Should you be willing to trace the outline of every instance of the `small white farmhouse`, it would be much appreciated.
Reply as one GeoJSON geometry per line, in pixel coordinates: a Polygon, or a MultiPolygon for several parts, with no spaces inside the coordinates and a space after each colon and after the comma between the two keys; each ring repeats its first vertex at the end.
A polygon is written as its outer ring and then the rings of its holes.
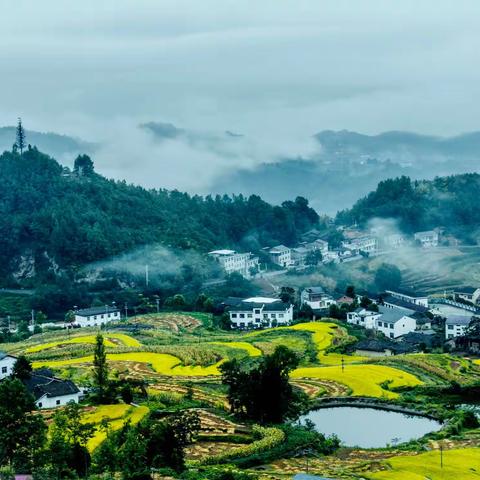
{"type": "Polygon", "coordinates": [[[376,320],[383,315],[378,312],[370,311],[360,307],[353,311],[347,313],[347,322],[356,325],[361,326],[367,329],[376,329],[376,320]]]}
{"type": "Polygon", "coordinates": [[[26,387],[33,396],[37,407],[42,409],[53,408],[66,404],[72,401],[78,403],[80,399],[81,393],[77,386],[71,380],[62,380],[55,377],[49,369],[43,368],[34,371],[29,379],[24,382],[26,387]]]}
{"type": "Polygon", "coordinates": [[[99,307],[94,307],[75,311],[75,319],[73,326],[85,327],[89,327],[100,326],[112,321],[116,320],[120,320],[120,312],[118,308],[106,306],[99,307]]]}
{"type": "Polygon", "coordinates": [[[318,310],[327,309],[337,302],[330,295],[326,294],[322,287],[308,287],[301,291],[301,304],[310,306],[314,310],[318,310]]]}
{"type": "Polygon", "coordinates": [[[389,338],[397,338],[408,333],[416,331],[416,320],[410,316],[414,314],[413,310],[408,311],[404,309],[379,307],[381,316],[376,319],[376,330],[381,332],[389,338]]]}
{"type": "Polygon", "coordinates": [[[277,325],[289,325],[293,319],[293,305],[285,303],[278,299],[273,298],[253,297],[240,301],[237,305],[233,306],[229,309],[229,314],[232,327],[244,329],[259,328],[270,328],[277,325]]]}
{"type": "Polygon", "coordinates": [[[12,356],[0,351],[0,380],[4,379],[12,374],[13,367],[16,361],[16,357],[12,356]]]}
{"type": "Polygon", "coordinates": [[[452,315],[448,317],[445,323],[445,338],[448,339],[466,335],[466,330],[469,325],[471,321],[471,317],[469,316],[452,315]]]}

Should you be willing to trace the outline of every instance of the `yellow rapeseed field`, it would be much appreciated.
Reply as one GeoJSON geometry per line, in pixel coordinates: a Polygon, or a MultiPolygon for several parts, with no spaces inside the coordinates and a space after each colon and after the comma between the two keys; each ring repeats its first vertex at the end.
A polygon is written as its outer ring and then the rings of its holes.
{"type": "Polygon", "coordinates": [[[422,382],[416,377],[410,374],[391,367],[379,365],[346,365],[343,372],[340,366],[300,368],[291,373],[293,378],[312,378],[328,380],[343,384],[350,388],[353,396],[363,396],[395,398],[399,395],[394,392],[390,392],[379,385],[386,381],[391,381],[390,387],[413,386],[420,385],[422,382]]]}
{"type": "Polygon", "coordinates": [[[129,420],[132,425],[139,422],[148,412],[148,408],[144,406],[136,407],[124,404],[117,404],[115,405],[103,405],[98,407],[93,411],[85,414],[81,417],[85,423],[93,423],[97,425],[97,429],[94,436],[88,441],[87,446],[88,450],[91,452],[101,444],[106,439],[106,432],[98,427],[103,419],[107,419],[110,429],[115,430],[122,428],[124,424],[129,420]]]}
{"type": "MultiPolygon", "coordinates": [[[[41,344],[35,345],[26,349],[25,353],[35,353],[47,349],[56,347],[60,345],[75,344],[95,344],[96,340],[96,335],[84,335],[55,341],[41,344]]],[[[126,346],[136,347],[142,345],[137,340],[130,336],[122,333],[112,333],[110,334],[104,334],[104,344],[108,347],[116,347],[117,343],[113,342],[112,339],[116,339],[126,346]]]]}
{"type": "Polygon", "coordinates": [[[416,455],[410,456],[403,456],[393,457],[384,462],[388,468],[387,470],[369,474],[362,472],[362,476],[372,480],[469,480],[480,479],[480,448],[467,448],[463,449],[443,450],[443,469],[441,466],[439,450],[434,450],[416,455]]]}

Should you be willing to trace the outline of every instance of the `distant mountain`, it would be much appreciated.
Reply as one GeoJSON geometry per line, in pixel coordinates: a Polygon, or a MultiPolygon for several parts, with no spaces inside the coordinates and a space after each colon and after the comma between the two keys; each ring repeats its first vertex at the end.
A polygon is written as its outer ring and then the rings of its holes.
{"type": "MultiPolygon", "coordinates": [[[[92,143],[84,141],[80,139],[55,133],[44,133],[26,130],[26,140],[27,144],[36,145],[38,149],[58,159],[63,162],[71,162],[74,157],[81,153],[93,153],[96,149],[96,145],[92,143]]],[[[7,150],[11,150],[12,146],[15,141],[16,127],[8,126],[4,127],[0,127],[0,153],[7,150]]]]}
{"type": "Polygon", "coordinates": [[[480,146],[480,132],[474,132],[448,138],[421,135],[407,132],[393,131],[371,136],[345,130],[341,131],[330,131],[326,130],[314,135],[319,147],[317,152],[309,158],[295,159],[281,159],[273,163],[266,163],[252,169],[240,169],[222,178],[211,187],[214,193],[241,193],[246,194],[259,193],[268,201],[276,203],[287,196],[306,196],[319,213],[333,214],[339,210],[350,207],[356,199],[365,195],[376,187],[381,180],[402,175],[407,175],[416,179],[430,178],[479,170],[480,146]]]}

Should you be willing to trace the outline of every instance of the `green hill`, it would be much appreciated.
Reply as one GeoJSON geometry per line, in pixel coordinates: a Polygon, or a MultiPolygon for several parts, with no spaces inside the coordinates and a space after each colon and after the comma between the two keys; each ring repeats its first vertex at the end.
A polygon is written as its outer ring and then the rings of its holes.
{"type": "Polygon", "coordinates": [[[158,244],[180,249],[193,249],[204,252],[217,247],[233,247],[254,249],[260,246],[277,243],[294,244],[299,234],[318,224],[318,216],[303,197],[274,207],[258,197],[228,196],[205,197],[193,196],[176,191],[150,190],[105,178],[88,169],[70,171],[34,147],[21,155],[5,151],[0,157],[0,271],[4,278],[21,269],[29,269],[36,272],[54,268],[70,269],[119,254],[143,245],[158,244]]]}
{"type": "Polygon", "coordinates": [[[357,223],[364,225],[373,218],[392,218],[398,220],[400,228],[407,233],[426,230],[441,226],[465,240],[476,243],[477,230],[480,226],[480,217],[478,213],[478,201],[480,197],[480,175],[475,173],[435,178],[430,181],[414,181],[405,176],[380,182],[375,190],[357,202],[351,209],[339,212],[336,221],[341,224],[350,224],[357,223]]]}

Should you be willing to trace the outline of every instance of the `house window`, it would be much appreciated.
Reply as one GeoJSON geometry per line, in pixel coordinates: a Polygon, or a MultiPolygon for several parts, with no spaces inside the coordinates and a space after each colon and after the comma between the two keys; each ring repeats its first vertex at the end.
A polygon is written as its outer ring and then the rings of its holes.
{"type": "Polygon", "coordinates": [[[231,316],[233,318],[237,318],[237,314],[236,313],[232,313],[231,316]]]}
{"type": "Polygon", "coordinates": [[[248,313],[247,316],[247,318],[252,318],[253,315],[250,313],[248,313]]]}
{"type": "Polygon", "coordinates": [[[38,405],[39,408],[42,408],[42,402],[39,402],[38,405]]]}
{"type": "Polygon", "coordinates": [[[275,319],[276,318],[276,314],[274,313],[272,313],[271,316],[271,318],[275,319]]]}
{"type": "Polygon", "coordinates": [[[279,318],[284,318],[284,314],[279,314],[279,318]]]}
{"type": "Polygon", "coordinates": [[[56,400],[56,405],[60,405],[61,401],[60,400],[56,400]]]}
{"type": "Polygon", "coordinates": [[[392,331],[389,336],[391,337],[389,338],[394,338],[394,335],[392,331]]]}
{"type": "Polygon", "coordinates": [[[268,314],[263,314],[263,318],[266,319],[268,319],[268,314]]]}
{"type": "Polygon", "coordinates": [[[97,318],[97,316],[93,316],[93,319],[96,320],[97,318]]]}
{"type": "Polygon", "coordinates": [[[2,374],[3,374],[7,373],[8,369],[7,367],[2,367],[2,374]]]}
{"type": "Polygon", "coordinates": [[[454,326],[452,325],[448,325],[448,329],[451,330],[453,330],[454,326]]]}
{"type": "Polygon", "coordinates": [[[393,329],[394,327],[393,323],[392,325],[391,323],[389,326],[390,329],[393,329]]]}
{"type": "Polygon", "coordinates": [[[245,318],[245,314],[241,313],[239,315],[240,318],[245,318]]]}
{"type": "Polygon", "coordinates": [[[261,312],[261,310],[259,309],[255,309],[254,312],[256,314],[260,314],[261,312]]]}

